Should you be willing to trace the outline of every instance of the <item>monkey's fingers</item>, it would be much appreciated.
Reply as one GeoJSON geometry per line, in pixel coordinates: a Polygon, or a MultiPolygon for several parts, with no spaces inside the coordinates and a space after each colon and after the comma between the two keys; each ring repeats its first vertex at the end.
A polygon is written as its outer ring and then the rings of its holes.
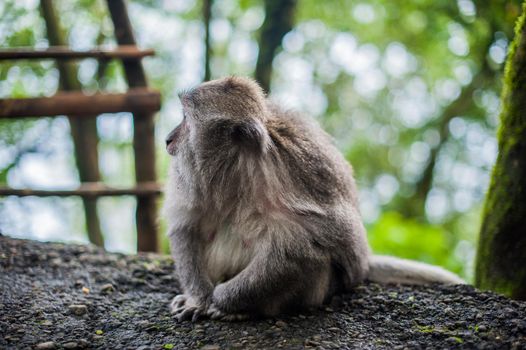
{"type": "Polygon", "coordinates": [[[184,305],[186,302],[188,298],[188,296],[184,294],[182,294],[175,296],[172,300],[171,305],[170,305],[172,309],[178,308],[184,305]]]}
{"type": "Polygon", "coordinates": [[[173,309],[172,312],[179,323],[180,322],[190,320],[193,322],[197,321],[205,315],[205,307],[201,306],[184,306],[173,309]]]}
{"type": "Polygon", "coordinates": [[[243,321],[249,319],[250,316],[248,314],[236,313],[234,314],[225,314],[221,319],[221,320],[226,321],[243,321]]]}
{"type": "Polygon", "coordinates": [[[171,309],[171,313],[175,315],[177,315],[181,313],[186,309],[188,309],[184,306],[181,306],[177,307],[172,307],[171,309]]]}
{"type": "Polygon", "coordinates": [[[203,308],[199,308],[195,310],[191,320],[192,322],[196,322],[197,321],[204,316],[204,313],[205,309],[203,308]]]}
{"type": "Polygon", "coordinates": [[[171,313],[173,314],[177,314],[181,312],[186,308],[185,305],[171,305],[170,308],[171,313]]]}
{"type": "Polygon", "coordinates": [[[175,315],[176,319],[180,322],[193,319],[194,314],[197,309],[197,307],[188,307],[190,308],[185,308],[181,309],[181,311],[176,314],[175,315]]]}
{"type": "Polygon", "coordinates": [[[206,312],[207,316],[214,320],[220,319],[221,317],[225,315],[225,313],[220,310],[213,304],[211,304],[208,308],[206,312]]]}
{"type": "Polygon", "coordinates": [[[237,321],[243,321],[249,319],[250,316],[247,314],[240,314],[236,313],[234,314],[230,314],[224,313],[220,311],[216,311],[214,312],[208,313],[208,316],[213,320],[228,321],[228,322],[237,321]]]}
{"type": "Polygon", "coordinates": [[[177,295],[173,298],[174,303],[175,302],[183,302],[183,303],[188,299],[188,295],[184,294],[179,294],[177,295]]]}
{"type": "Polygon", "coordinates": [[[208,309],[207,311],[207,315],[213,320],[232,321],[241,321],[249,319],[249,314],[235,313],[227,313],[223,311],[218,308],[213,304],[211,304],[208,309]]]}

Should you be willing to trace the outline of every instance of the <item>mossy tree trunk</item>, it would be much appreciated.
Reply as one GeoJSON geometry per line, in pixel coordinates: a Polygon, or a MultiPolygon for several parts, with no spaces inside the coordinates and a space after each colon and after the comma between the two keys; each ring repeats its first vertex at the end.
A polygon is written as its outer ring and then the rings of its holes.
{"type": "Polygon", "coordinates": [[[491,183],[486,200],[477,254],[476,271],[476,285],[481,288],[494,290],[514,298],[526,300],[526,22],[526,1],[523,5],[523,12],[516,26],[515,37],[510,50],[506,65],[502,99],[501,124],[498,137],[499,141],[499,154],[492,175],[491,183]]]}

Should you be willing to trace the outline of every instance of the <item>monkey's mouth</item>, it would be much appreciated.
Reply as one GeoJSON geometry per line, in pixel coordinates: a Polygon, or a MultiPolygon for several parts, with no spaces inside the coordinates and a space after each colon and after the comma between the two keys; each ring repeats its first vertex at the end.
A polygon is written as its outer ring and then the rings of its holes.
{"type": "Polygon", "coordinates": [[[181,138],[182,134],[186,128],[186,118],[184,118],[182,122],[173,130],[168,134],[165,141],[166,143],[166,148],[167,152],[171,155],[175,155],[176,151],[176,147],[179,142],[180,137],[181,138]]]}
{"type": "Polygon", "coordinates": [[[174,154],[175,156],[176,148],[176,130],[178,129],[174,129],[173,131],[169,133],[165,141],[166,145],[166,149],[168,153],[169,154],[173,156],[174,154]]]}
{"type": "Polygon", "coordinates": [[[176,151],[175,148],[175,143],[173,142],[169,142],[171,143],[167,143],[166,147],[167,153],[173,156],[174,156],[176,151]]]}

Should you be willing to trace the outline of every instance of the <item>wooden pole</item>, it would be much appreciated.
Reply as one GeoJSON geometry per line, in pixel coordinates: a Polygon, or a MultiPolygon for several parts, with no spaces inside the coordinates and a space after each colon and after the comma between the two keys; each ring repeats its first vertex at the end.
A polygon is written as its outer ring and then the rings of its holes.
{"type": "MultiPolygon", "coordinates": [[[[135,158],[135,173],[137,182],[156,181],[155,149],[154,138],[154,113],[141,112],[139,113],[134,113],[134,138],[133,142],[135,158]]],[[[137,198],[137,209],[136,214],[138,251],[158,251],[157,220],[157,205],[155,196],[144,196],[137,198]]],[[[118,45],[136,45],[125,2],[122,0],[107,0],[108,7],[114,27],[115,34],[118,45]]],[[[130,87],[147,87],[147,82],[146,77],[141,61],[125,60],[123,65],[127,81],[130,87]]]]}
{"type": "MultiPolygon", "coordinates": [[[[81,119],[73,118],[72,115],[76,114],[75,111],[70,115],[68,115],[74,147],[75,156],[75,160],[77,167],[80,181],[85,182],[90,181],[97,182],[101,179],[98,161],[98,138],[96,122],[96,115],[81,119]]],[[[56,46],[67,45],[67,41],[54,7],[52,0],[40,0],[40,6],[46,27],[49,43],[56,46]]],[[[91,242],[99,246],[104,246],[104,241],[98,215],[96,198],[83,198],[83,203],[85,215],[88,237],[91,242]]],[[[72,62],[58,61],[57,65],[60,75],[60,88],[63,90],[81,90],[81,85],[78,79],[78,70],[76,65],[72,62]]]]}
{"type": "Polygon", "coordinates": [[[125,93],[113,94],[102,94],[86,95],[79,91],[71,92],[61,92],[51,97],[28,98],[22,99],[0,99],[0,118],[16,118],[27,117],[68,115],[72,119],[79,119],[89,117],[103,113],[128,112],[150,112],[160,110],[160,93],[144,88],[132,89],[125,93]]]}
{"type": "Polygon", "coordinates": [[[54,46],[44,49],[36,49],[27,47],[11,48],[6,48],[0,49],[0,60],[29,59],[80,59],[85,58],[108,59],[136,59],[148,56],[151,56],[155,54],[154,50],[139,50],[136,46],[130,45],[124,45],[111,49],[99,48],[83,51],[75,51],[66,46],[54,46]]]}
{"type": "Polygon", "coordinates": [[[153,182],[148,183],[141,183],[131,188],[115,188],[99,183],[84,183],[76,189],[58,190],[19,189],[7,187],[0,187],[0,196],[17,196],[21,197],[26,196],[34,196],[45,197],[56,196],[60,197],[75,196],[87,197],[116,196],[126,195],[143,196],[149,196],[153,195],[157,196],[162,193],[160,184],[153,182]]]}

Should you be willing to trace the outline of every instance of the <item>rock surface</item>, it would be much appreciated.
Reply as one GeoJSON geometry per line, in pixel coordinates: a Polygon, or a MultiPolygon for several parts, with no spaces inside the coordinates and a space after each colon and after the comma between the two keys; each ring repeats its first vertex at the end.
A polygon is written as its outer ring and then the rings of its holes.
{"type": "Polygon", "coordinates": [[[38,348],[42,349],[113,348],[156,349],[243,349],[310,348],[333,349],[400,349],[441,348],[526,349],[526,302],[514,301],[492,293],[481,292],[469,286],[455,286],[407,287],[367,284],[357,288],[355,292],[335,299],[332,304],[321,309],[277,318],[233,323],[204,320],[194,324],[188,322],[176,323],[169,314],[168,307],[169,300],[178,293],[178,286],[173,274],[172,262],[167,256],[144,254],[130,256],[106,252],[91,246],[42,243],[0,236],[0,349],[38,348]]]}

